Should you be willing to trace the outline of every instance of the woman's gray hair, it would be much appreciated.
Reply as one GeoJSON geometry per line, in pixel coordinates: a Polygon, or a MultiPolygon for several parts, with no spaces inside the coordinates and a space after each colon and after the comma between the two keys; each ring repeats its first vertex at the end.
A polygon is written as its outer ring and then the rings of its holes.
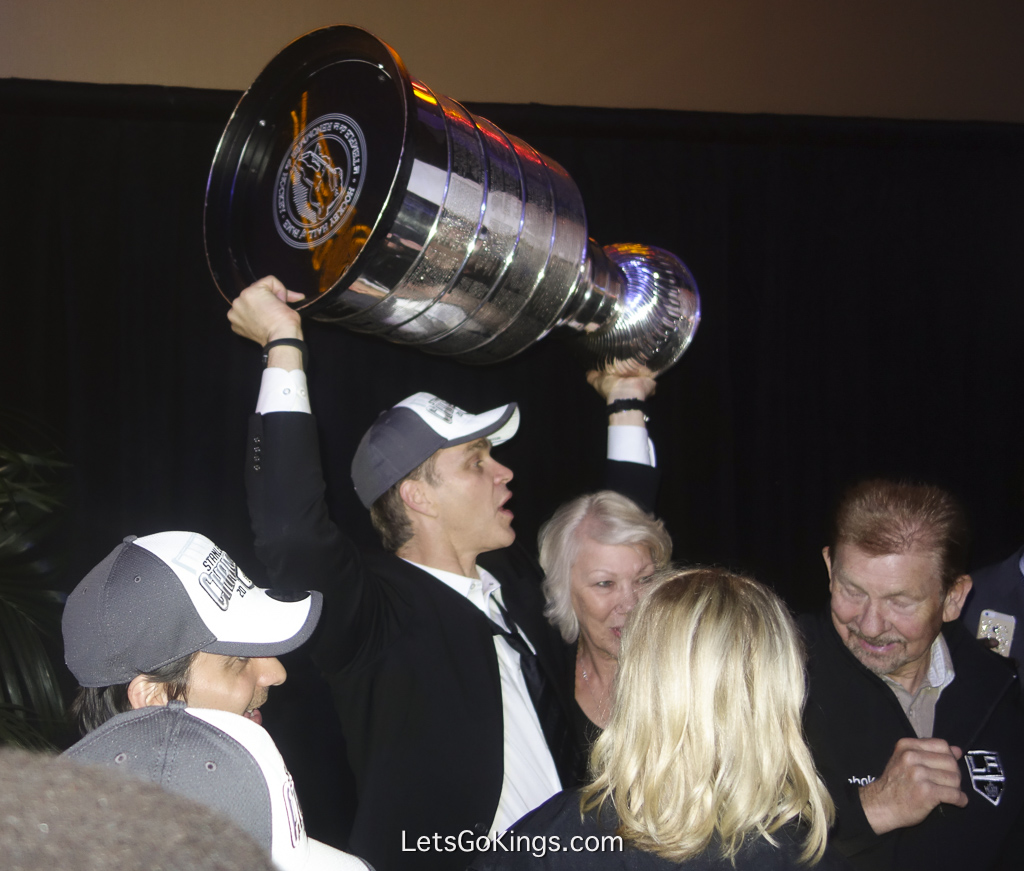
{"type": "Polygon", "coordinates": [[[569,644],[579,636],[579,622],[572,605],[571,594],[571,570],[579,555],[583,538],[607,545],[639,546],[646,548],[656,569],[664,568],[671,556],[672,542],[662,522],[643,510],[633,501],[617,492],[605,490],[581,496],[562,505],[541,528],[538,536],[539,560],[546,576],[542,586],[546,602],[543,614],[569,644]]]}

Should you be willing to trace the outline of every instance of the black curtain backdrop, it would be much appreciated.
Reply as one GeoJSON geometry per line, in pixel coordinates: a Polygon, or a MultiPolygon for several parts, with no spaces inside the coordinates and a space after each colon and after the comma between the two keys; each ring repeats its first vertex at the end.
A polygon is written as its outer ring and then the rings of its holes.
{"type": "MultiPolygon", "coordinates": [[[[824,602],[826,578],[820,556],[831,504],[844,486],[868,474],[903,476],[940,482],[963,498],[975,527],[975,565],[1004,557],[1024,537],[1024,441],[1021,258],[1024,223],[1024,126],[470,104],[469,108],[563,164],[583,192],[591,234],[599,243],[642,242],[670,249],[690,266],[702,291],[703,319],[691,350],[660,381],[650,418],[664,476],[658,506],[676,542],[676,558],[738,567],[771,584],[798,610],[824,602]]],[[[124,536],[172,528],[197,528],[224,546],[257,579],[242,489],[243,434],[259,388],[258,348],[232,335],[205,261],[201,224],[206,176],[221,131],[239,94],[233,92],[0,80],[0,239],[2,406],[27,411],[53,426],[74,467],[70,586],[124,536]]],[[[515,471],[513,508],[521,541],[532,544],[537,528],[557,504],[594,484],[604,450],[604,412],[571,351],[552,336],[504,365],[473,368],[311,322],[311,396],[318,418],[335,514],[358,540],[373,540],[369,524],[348,483],[348,464],[360,435],[379,410],[420,389],[430,390],[474,412],[514,399],[523,407],[523,427],[498,456],[515,471]]]]}

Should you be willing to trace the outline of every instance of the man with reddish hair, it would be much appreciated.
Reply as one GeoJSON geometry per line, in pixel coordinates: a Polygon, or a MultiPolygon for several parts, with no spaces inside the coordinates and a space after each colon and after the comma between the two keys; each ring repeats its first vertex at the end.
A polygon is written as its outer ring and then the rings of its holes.
{"type": "Polygon", "coordinates": [[[971,637],[957,620],[972,581],[966,573],[968,537],[964,513],[953,497],[939,487],[875,480],[861,483],[846,494],[837,511],[831,543],[822,550],[830,581],[830,610],[801,624],[809,647],[809,696],[805,714],[807,736],[838,810],[833,838],[858,868],[999,868],[1003,862],[1020,863],[1024,798],[1024,710],[1014,669],[971,637]]]}

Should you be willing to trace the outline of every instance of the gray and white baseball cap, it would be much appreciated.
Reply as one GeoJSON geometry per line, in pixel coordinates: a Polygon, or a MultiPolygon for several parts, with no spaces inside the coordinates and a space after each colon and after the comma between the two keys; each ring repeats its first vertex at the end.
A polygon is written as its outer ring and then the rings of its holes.
{"type": "Polygon", "coordinates": [[[297,648],[312,635],[322,608],[322,595],[314,590],[296,600],[294,596],[278,598],[274,591],[256,587],[229,555],[207,538],[195,532],[171,531],[137,538],[130,535],[74,588],[65,605],[62,623],[66,663],[82,687],[100,687],[120,684],[200,650],[215,654],[251,657],[276,656],[297,648]]]}
{"type": "Polygon", "coordinates": [[[218,811],[249,833],[269,853],[278,871],[365,871],[369,866],[363,860],[308,838],[291,775],[270,735],[259,725],[239,715],[224,711],[186,707],[184,702],[174,700],[166,706],[147,707],[114,716],[65,752],[66,756],[81,763],[106,767],[152,783],[218,811]]]}
{"type": "Polygon", "coordinates": [[[429,393],[421,392],[411,396],[380,414],[364,435],[353,458],[351,473],[356,492],[364,506],[368,508],[391,487],[400,481],[437,451],[487,437],[494,446],[510,439],[518,429],[520,415],[515,402],[474,416],[429,393]]]}

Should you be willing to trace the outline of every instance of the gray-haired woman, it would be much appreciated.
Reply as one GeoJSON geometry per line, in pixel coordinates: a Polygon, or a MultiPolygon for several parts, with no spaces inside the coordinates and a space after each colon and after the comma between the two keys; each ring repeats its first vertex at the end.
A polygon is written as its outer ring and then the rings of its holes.
{"type": "Polygon", "coordinates": [[[616,672],[622,629],[627,617],[643,593],[648,577],[656,570],[665,566],[671,556],[672,542],[662,523],[623,495],[610,491],[601,491],[576,498],[560,507],[539,533],[540,562],[546,574],[543,588],[546,600],[545,615],[567,643],[576,645],[575,668],[576,729],[587,747],[608,723],[611,694],[616,672]]]}

